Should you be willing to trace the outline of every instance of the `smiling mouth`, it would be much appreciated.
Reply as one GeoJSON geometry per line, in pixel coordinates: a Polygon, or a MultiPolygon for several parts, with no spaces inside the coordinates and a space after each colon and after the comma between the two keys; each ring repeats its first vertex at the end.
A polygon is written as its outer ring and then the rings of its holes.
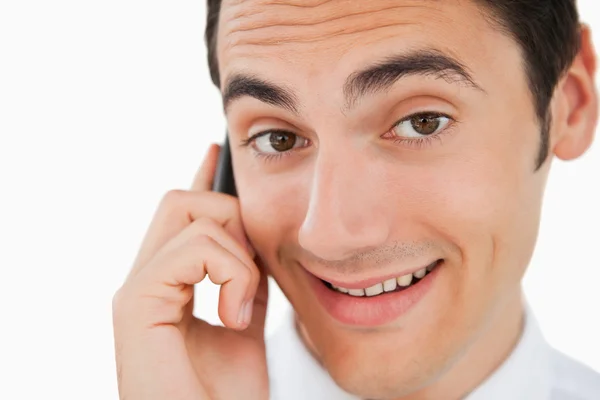
{"type": "Polygon", "coordinates": [[[372,297],[384,295],[389,293],[400,292],[416,285],[428,276],[431,272],[437,268],[443,263],[444,259],[439,259],[434,262],[412,273],[397,277],[388,279],[367,288],[349,289],[337,286],[321,279],[321,281],[325,286],[331,290],[348,296],[357,297],[372,297]]]}

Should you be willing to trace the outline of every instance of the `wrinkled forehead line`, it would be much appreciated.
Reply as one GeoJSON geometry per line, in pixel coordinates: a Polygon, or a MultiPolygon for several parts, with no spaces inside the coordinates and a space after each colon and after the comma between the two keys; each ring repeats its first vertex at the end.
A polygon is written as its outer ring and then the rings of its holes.
{"type": "MultiPolygon", "coordinates": [[[[428,16],[422,12],[431,12],[431,23],[443,21],[443,14],[457,14],[457,16],[471,16],[478,20],[495,21],[490,8],[481,0],[371,0],[367,1],[345,0],[221,0],[218,25],[220,36],[239,31],[254,32],[260,28],[272,27],[278,29],[272,31],[276,37],[282,29],[294,27],[304,27],[315,30],[323,30],[332,25],[357,22],[362,22],[370,17],[370,24],[377,26],[385,24],[389,26],[406,23],[402,19],[402,14],[410,15],[413,11],[421,12],[418,18],[427,20],[428,16]]],[[[332,37],[337,33],[348,33],[347,32],[330,32],[332,37]]],[[[463,21],[456,24],[463,27],[463,21]]]]}
{"type": "Polygon", "coordinates": [[[361,52],[386,41],[392,42],[405,34],[415,40],[422,40],[430,42],[428,47],[439,49],[458,49],[469,41],[484,28],[490,26],[489,19],[482,15],[481,9],[474,0],[376,0],[363,3],[344,0],[294,0],[223,0],[217,32],[216,54],[221,78],[221,88],[226,74],[230,72],[230,64],[236,64],[237,70],[244,68],[248,61],[282,61],[292,66],[302,63],[318,63],[325,66],[327,60],[336,60],[358,48],[361,52]],[[463,39],[454,41],[447,34],[427,35],[428,24],[435,24],[463,39]],[[473,15],[469,24],[456,22],[459,16],[473,15]],[[455,25],[461,28],[452,32],[455,25]]]}
{"type": "MultiPolygon", "coordinates": [[[[244,5],[257,7],[262,6],[288,6],[300,9],[314,9],[328,7],[335,7],[339,9],[347,8],[354,5],[360,4],[360,0],[358,3],[354,0],[221,0],[221,6],[223,10],[226,7],[232,7],[244,5]]],[[[429,5],[438,5],[451,3],[455,5],[464,5],[471,4],[478,0],[370,0],[370,4],[377,4],[383,6],[395,5],[408,6],[421,5],[425,3],[429,5]]]]}

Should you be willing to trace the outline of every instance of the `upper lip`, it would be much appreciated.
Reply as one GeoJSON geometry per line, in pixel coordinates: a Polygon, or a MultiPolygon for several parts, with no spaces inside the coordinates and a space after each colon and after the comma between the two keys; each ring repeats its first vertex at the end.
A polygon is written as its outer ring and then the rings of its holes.
{"type": "Polygon", "coordinates": [[[440,259],[435,259],[435,260],[402,272],[396,272],[375,277],[351,281],[345,281],[337,280],[333,278],[329,278],[324,275],[311,271],[303,265],[302,265],[308,272],[316,277],[333,285],[333,286],[340,287],[347,289],[361,289],[368,288],[377,284],[393,278],[397,278],[405,275],[414,273],[438,261],[440,259]]]}

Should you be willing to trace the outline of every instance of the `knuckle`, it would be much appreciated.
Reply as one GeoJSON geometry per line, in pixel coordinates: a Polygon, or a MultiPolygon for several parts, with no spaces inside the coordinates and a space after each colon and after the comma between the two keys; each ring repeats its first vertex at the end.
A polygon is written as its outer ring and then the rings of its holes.
{"type": "Polygon", "coordinates": [[[220,226],[215,220],[207,216],[201,216],[203,217],[196,218],[192,223],[195,229],[196,229],[200,232],[209,232],[219,228],[220,226]]]}
{"type": "Polygon", "coordinates": [[[240,278],[244,281],[249,284],[253,283],[254,279],[252,271],[249,268],[245,267],[241,267],[239,272],[238,273],[239,278],[240,278]]]}
{"type": "Polygon", "coordinates": [[[112,307],[113,319],[116,321],[120,319],[119,317],[123,314],[126,307],[127,297],[125,293],[124,287],[119,288],[113,296],[112,301],[112,307]]]}
{"type": "Polygon", "coordinates": [[[176,189],[174,189],[167,192],[163,197],[159,205],[159,209],[169,214],[176,210],[178,210],[183,202],[187,195],[187,191],[176,189]]]}
{"type": "Polygon", "coordinates": [[[158,210],[158,214],[163,216],[165,218],[174,218],[181,213],[182,206],[185,204],[185,199],[187,195],[187,191],[175,189],[169,191],[164,195],[159,204],[158,210]]]}
{"type": "Polygon", "coordinates": [[[122,300],[121,289],[118,289],[113,296],[112,301],[112,308],[113,312],[118,309],[119,309],[119,305],[122,300]]]}
{"type": "Polygon", "coordinates": [[[172,189],[174,190],[169,190],[163,197],[161,204],[162,204],[166,206],[179,204],[182,200],[187,194],[187,191],[178,189],[172,189]]]}
{"type": "Polygon", "coordinates": [[[213,244],[215,242],[214,241],[211,237],[204,233],[199,233],[190,237],[189,242],[189,244],[193,247],[205,247],[213,244]]]}

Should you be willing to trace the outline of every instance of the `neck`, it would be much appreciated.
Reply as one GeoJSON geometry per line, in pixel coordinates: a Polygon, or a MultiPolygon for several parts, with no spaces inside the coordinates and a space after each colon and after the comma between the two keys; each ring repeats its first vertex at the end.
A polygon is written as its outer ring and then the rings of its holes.
{"type": "MultiPolygon", "coordinates": [[[[429,386],[397,400],[447,399],[462,399],[477,387],[497,369],[509,356],[518,342],[522,334],[524,322],[524,310],[522,293],[520,289],[498,310],[487,328],[465,353],[460,360],[441,377],[429,386]]],[[[307,332],[296,316],[296,328],[305,346],[315,359],[320,362],[318,355],[307,332]]]]}

